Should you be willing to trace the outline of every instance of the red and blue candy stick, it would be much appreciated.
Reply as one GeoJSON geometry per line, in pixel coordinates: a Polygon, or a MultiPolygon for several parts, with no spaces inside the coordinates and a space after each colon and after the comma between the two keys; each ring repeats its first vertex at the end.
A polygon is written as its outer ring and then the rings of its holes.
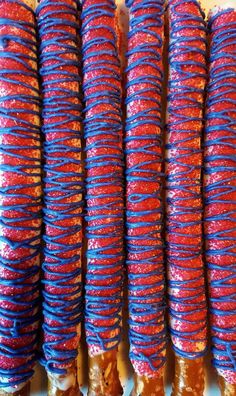
{"type": "Polygon", "coordinates": [[[43,105],[42,110],[42,129],[44,137],[44,220],[45,224],[44,241],[43,282],[43,348],[44,356],[42,361],[47,371],[49,383],[48,389],[49,395],[65,395],[80,394],[77,379],[77,366],[76,362],[80,337],[80,323],[82,314],[81,287],[82,214],[83,202],[82,198],[83,186],[83,180],[81,154],[81,117],[80,76],[81,68],[79,60],[78,33],[78,17],[77,2],[73,0],[41,0],[37,10],[38,25],[40,40],[40,71],[42,86],[43,105]]]}
{"type": "Polygon", "coordinates": [[[123,279],[123,228],[124,224],[123,217],[124,208],[123,197],[123,167],[121,104],[121,80],[116,18],[116,8],[114,0],[83,0],[82,5],[82,44],[83,66],[83,86],[85,106],[84,134],[86,141],[86,189],[87,211],[86,219],[87,251],[87,259],[85,319],[86,337],[89,355],[89,395],[100,395],[119,396],[122,392],[117,370],[117,350],[121,336],[122,283],[123,279]]]}
{"type": "Polygon", "coordinates": [[[202,146],[205,89],[207,78],[206,51],[206,26],[203,13],[198,0],[169,0],[167,12],[169,19],[169,49],[168,53],[169,65],[167,120],[166,169],[166,221],[168,298],[170,335],[175,356],[175,377],[173,385],[173,395],[183,395],[190,394],[203,395],[204,387],[204,364],[203,360],[207,347],[207,313],[205,287],[203,253],[203,234],[202,225],[203,211],[202,190],[201,186],[203,161],[202,146]]]}
{"type": "Polygon", "coordinates": [[[126,158],[126,200],[127,252],[129,324],[130,357],[135,373],[135,384],[132,395],[164,394],[163,375],[166,356],[166,333],[165,316],[164,283],[163,241],[162,236],[163,210],[161,196],[163,178],[162,169],[162,141],[161,104],[163,73],[163,62],[162,58],[164,34],[164,0],[130,0],[125,3],[129,6],[130,19],[128,40],[127,93],[126,103],[127,111],[125,144],[126,158]]]}
{"type": "Polygon", "coordinates": [[[236,20],[236,8],[227,8],[227,3],[212,10],[209,21],[210,41],[210,63],[206,110],[205,153],[205,174],[204,181],[205,203],[205,229],[207,272],[209,285],[210,321],[212,342],[213,364],[216,368],[219,375],[222,395],[232,396],[236,394],[236,263],[236,155],[236,20]]]}

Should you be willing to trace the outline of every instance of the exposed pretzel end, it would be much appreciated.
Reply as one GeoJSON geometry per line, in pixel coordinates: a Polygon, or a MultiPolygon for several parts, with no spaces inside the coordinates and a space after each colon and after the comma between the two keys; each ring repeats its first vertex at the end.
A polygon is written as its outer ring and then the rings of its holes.
{"type": "Polygon", "coordinates": [[[163,396],[165,395],[164,388],[164,383],[163,376],[155,377],[140,376],[136,374],[135,373],[134,380],[134,387],[132,391],[130,396],[163,396]]]}
{"type": "Polygon", "coordinates": [[[123,394],[123,390],[120,382],[119,375],[117,368],[117,350],[112,350],[96,356],[89,358],[89,387],[88,396],[119,396],[123,394]]]}
{"type": "Polygon", "coordinates": [[[204,364],[204,357],[193,359],[189,359],[181,357],[176,355],[175,358],[175,374],[172,391],[172,396],[203,396],[205,383],[204,364]]]}
{"type": "Polygon", "coordinates": [[[221,396],[236,396],[236,384],[231,384],[225,381],[225,379],[223,377],[219,376],[218,381],[221,392],[221,396]]]}

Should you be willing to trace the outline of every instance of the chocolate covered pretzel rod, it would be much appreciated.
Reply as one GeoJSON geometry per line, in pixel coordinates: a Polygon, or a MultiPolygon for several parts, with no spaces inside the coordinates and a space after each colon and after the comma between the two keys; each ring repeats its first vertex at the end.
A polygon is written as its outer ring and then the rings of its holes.
{"type": "Polygon", "coordinates": [[[35,18],[33,10],[26,2],[15,0],[0,1],[0,134],[1,140],[0,175],[0,197],[1,201],[0,236],[1,247],[0,252],[0,395],[29,396],[30,388],[30,383],[36,358],[39,321],[39,284],[41,209],[41,165],[39,115],[39,99],[35,18]]]}
{"type": "Polygon", "coordinates": [[[73,0],[41,0],[37,9],[37,13],[40,42],[40,73],[42,81],[43,105],[42,113],[43,125],[42,129],[45,137],[44,150],[44,198],[45,204],[44,213],[45,231],[44,235],[43,290],[43,319],[44,341],[43,345],[44,357],[43,361],[48,375],[48,395],[76,395],[80,394],[77,378],[77,366],[76,362],[80,333],[80,323],[82,311],[81,300],[81,259],[82,237],[82,193],[81,130],[80,69],[77,37],[78,29],[77,1],[73,0]]]}
{"type": "Polygon", "coordinates": [[[121,324],[123,261],[123,171],[121,108],[121,88],[120,65],[117,48],[117,39],[115,19],[115,4],[113,0],[83,0],[82,5],[82,38],[83,60],[83,85],[85,101],[85,111],[84,132],[86,141],[87,203],[86,229],[88,245],[87,254],[86,299],[85,321],[86,336],[89,352],[89,395],[120,396],[122,392],[117,370],[117,348],[120,340],[121,324]]]}
{"type": "Polygon", "coordinates": [[[211,12],[209,21],[210,39],[210,64],[206,118],[205,155],[205,217],[206,255],[209,287],[210,319],[212,341],[213,363],[217,370],[220,377],[220,383],[222,395],[232,396],[236,394],[236,303],[235,299],[236,281],[236,230],[235,226],[236,222],[236,138],[235,133],[236,127],[236,8],[227,8],[227,1],[223,8],[217,7],[211,12]]]}
{"type": "Polygon", "coordinates": [[[203,357],[206,351],[207,343],[207,317],[203,260],[202,253],[202,215],[203,207],[201,195],[201,179],[202,159],[201,140],[202,136],[204,95],[207,75],[206,62],[206,28],[203,14],[198,0],[169,0],[168,9],[170,38],[169,47],[169,71],[167,121],[167,134],[166,157],[167,193],[166,197],[167,207],[167,259],[169,320],[172,344],[175,354],[175,374],[172,395],[203,395],[204,381],[203,357]]]}
{"type": "Polygon", "coordinates": [[[126,132],[126,182],[127,250],[129,317],[130,358],[135,372],[135,384],[132,395],[164,395],[163,374],[166,351],[166,330],[165,323],[163,245],[161,234],[162,226],[162,212],[161,193],[162,175],[161,171],[162,163],[161,95],[162,91],[163,68],[162,59],[164,31],[164,0],[127,0],[130,13],[130,25],[128,38],[127,97],[126,101],[127,109],[126,132]]]}

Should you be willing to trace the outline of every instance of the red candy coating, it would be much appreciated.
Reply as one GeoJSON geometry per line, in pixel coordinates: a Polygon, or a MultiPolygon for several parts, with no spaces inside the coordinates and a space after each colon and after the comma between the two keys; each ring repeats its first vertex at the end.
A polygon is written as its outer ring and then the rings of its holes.
{"type": "Polygon", "coordinates": [[[117,347],[120,338],[121,322],[121,308],[123,269],[123,180],[121,105],[121,92],[120,63],[118,57],[118,43],[116,31],[115,2],[107,0],[101,2],[94,0],[85,0],[82,4],[82,37],[85,105],[85,125],[87,185],[87,238],[88,242],[87,259],[86,294],[86,334],[89,351],[91,356],[101,353],[109,349],[117,347]]]}
{"type": "Polygon", "coordinates": [[[202,154],[201,145],[203,118],[204,89],[206,84],[206,32],[203,15],[198,1],[184,1],[170,0],[168,11],[170,26],[168,103],[166,167],[167,181],[167,246],[169,313],[172,343],[176,353],[189,358],[200,356],[206,350],[207,338],[207,317],[204,275],[204,267],[202,253],[202,217],[203,205],[201,195],[202,154]]]}
{"type": "Polygon", "coordinates": [[[162,58],[164,31],[163,20],[164,8],[162,2],[136,0],[127,2],[130,9],[130,28],[128,42],[127,95],[126,148],[126,181],[127,251],[129,314],[130,348],[130,358],[137,375],[150,377],[162,375],[165,358],[165,327],[164,312],[163,245],[161,236],[162,222],[161,185],[162,181],[161,172],[162,168],[161,125],[161,89],[163,70],[162,58]]]}
{"type": "Polygon", "coordinates": [[[45,135],[45,185],[44,189],[45,201],[45,241],[43,270],[44,282],[44,349],[46,366],[50,371],[54,368],[67,368],[74,367],[80,336],[80,329],[79,324],[82,311],[81,302],[81,260],[82,238],[82,174],[81,151],[81,102],[79,96],[79,73],[77,31],[78,33],[77,10],[77,3],[72,0],[63,0],[59,6],[56,0],[42,0],[37,10],[40,40],[40,71],[43,89],[43,131],[45,135]]]}
{"type": "Polygon", "coordinates": [[[212,341],[213,362],[219,373],[228,383],[236,384],[236,303],[235,299],[236,281],[235,272],[236,242],[236,230],[235,226],[236,218],[236,138],[235,134],[236,122],[235,102],[236,98],[236,62],[235,58],[236,46],[235,34],[236,24],[236,11],[232,9],[226,10],[217,10],[211,17],[209,24],[210,32],[210,75],[208,89],[207,109],[206,116],[207,120],[205,142],[205,176],[204,180],[205,190],[205,221],[206,247],[206,257],[208,268],[210,318],[212,341]]]}

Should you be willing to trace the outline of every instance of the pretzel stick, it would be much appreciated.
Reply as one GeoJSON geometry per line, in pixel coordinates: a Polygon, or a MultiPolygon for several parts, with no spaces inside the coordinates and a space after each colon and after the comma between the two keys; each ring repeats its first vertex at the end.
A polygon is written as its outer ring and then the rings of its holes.
{"type": "Polygon", "coordinates": [[[115,2],[111,0],[101,2],[94,0],[83,0],[82,5],[82,35],[85,111],[86,164],[87,174],[87,206],[86,227],[88,243],[87,255],[86,302],[85,318],[86,336],[89,352],[89,395],[97,395],[118,396],[123,394],[118,375],[117,366],[117,348],[120,340],[121,328],[121,319],[123,264],[123,173],[121,106],[121,84],[120,65],[118,53],[118,40],[116,26],[115,2]]]}
{"type": "Polygon", "coordinates": [[[117,350],[112,350],[96,356],[89,358],[89,389],[88,396],[118,395],[122,395],[123,391],[120,383],[117,368],[117,350]]]}
{"type": "Polygon", "coordinates": [[[220,2],[211,10],[209,20],[210,42],[210,62],[206,118],[205,145],[205,176],[204,180],[205,190],[205,218],[206,254],[209,288],[210,320],[212,341],[213,363],[217,370],[219,377],[219,384],[223,396],[236,394],[236,333],[235,329],[236,313],[235,290],[236,286],[235,269],[235,256],[236,252],[235,243],[236,238],[235,223],[236,205],[235,201],[236,191],[236,139],[235,135],[236,119],[235,107],[236,65],[235,55],[236,47],[235,33],[236,29],[236,15],[235,2],[229,1],[223,4],[220,2]]]}
{"type": "Polygon", "coordinates": [[[235,396],[236,394],[236,384],[233,384],[226,381],[224,377],[219,376],[218,379],[219,385],[221,392],[221,396],[235,396]]]}
{"type": "Polygon", "coordinates": [[[135,374],[134,379],[134,387],[131,393],[131,396],[135,396],[140,395],[144,396],[145,395],[152,395],[163,396],[165,395],[164,388],[164,381],[163,376],[153,377],[142,376],[135,374]]]}
{"type": "Polygon", "coordinates": [[[126,135],[125,141],[126,147],[126,169],[127,249],[129,320],[130,357],[135,373],[135,385],[131,395],[150,395],[151,390],[159,395],[164,394],[163,378],[166,350],[166,334],[164,312],[165,308],[164,302],[163,258],[161,232],[162,206],[161,199],[162,140],[161,131],[161,102],[163,71],[162,57],[164,33],[164,1],[131,0],[126,2],[130,12],[130,26],[128,38],[127,96],[126,100],[127,106],[126,135]]]}
{"type": "Polygon", "coordinates": [[[82,393],[80,391],[77,379],[77,370],[75,365],[69,368],[68,368],[65,375],[61,375],[56,378],[55,375],[50,375],[52,374],[48,373],[48,396],[82,396],[82,393]],[[63,390],[63,384],[65,385],[63,390]]]}
{"type": "Polygon", "coordinates": [[[201,140],[203,125],[203,114],[204,92],[207,77],[206,62],[206,28],[202,11],[198,0],[169,0],[168,7],[170,39],[169,48],[169,74],[167,120],[167,143],[166,162],[167,184],[167,259],[170,330],[172,344],[175,354],[175,375],[172,396],[194,395],[198,396],[203,395],[204,387],[204,362],[203,357],[206,351],[207,341],[207,316],[204,273],[204,265],[202,255],[202,216],[203,206],[201,198],[201,173],[202,163],[201,140]]]}
{"type": "Polygon", "coordinates": [[[181,396],[189,396],[194,395],[196,396],[204,394],[204,380],[205,376],[204,371],[204,362],[203,358],[190,359],[184,358],[180,356],[175,356],[175,373],[173,387],[172,395],[181,396]]]}
{"type": "Polygon", "coordinates": [[[77,356],[80,337],[80,324],[82,312],[81,295],[81,261],[82,239],[82,193],[83,189],[81,151],[81,100],[79,95],[80,87],[80,68],[77,37],[79,28],[77,4],[76,0],[41,0],[36,10],[38,22],[40,41],[40,72],[42,81],[43,105],[43,132],[45,136],[44,152],[45,164],[44,170],[45,174],[44,199],[45,203],[44,218],[45,222],[43,276],[44,290],[43,315],[44,345],[43,343],[44,358],[43,362],[48,375],[48,395],[53,396],[70,396],[80,394],[77,377],[77,356]]]}

